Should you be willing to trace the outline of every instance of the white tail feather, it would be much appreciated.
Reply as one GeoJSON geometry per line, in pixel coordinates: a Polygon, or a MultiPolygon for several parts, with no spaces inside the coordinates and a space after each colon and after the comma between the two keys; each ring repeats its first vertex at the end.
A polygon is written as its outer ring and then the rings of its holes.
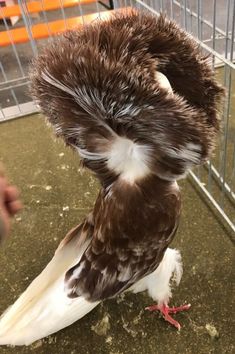
{"type": "Polygon", "coordinates": [[[75,238],[58,250],[51,261],[43,271],[30,285],[14,304],[4,313],[0,320],[0,345],[4,345],[8,344],[15,345],[28,345],[35,341],[58,331],[63,328],[68,326],[85,315],[98,305],[98,302],[94,303],[89,302],[81,297],[71,299],[67,297],[64,291],[64,276],[67,270],[78,262],[87,246],[87,242],[78,248],[75,238]]]}

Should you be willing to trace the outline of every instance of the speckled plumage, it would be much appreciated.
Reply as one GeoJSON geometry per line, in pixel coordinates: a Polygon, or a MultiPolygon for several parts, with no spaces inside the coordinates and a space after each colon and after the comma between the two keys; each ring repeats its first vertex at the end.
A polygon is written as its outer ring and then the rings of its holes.
{"type": "MultiPolygon", "coordinates": [[[[119,14],[106,21],[99,21],[73,31],[69,31],[55,40],[33,63],[31,73],[32,93],[57,135],[80,154],[82,163],[97,176],[102,186],[93,209],[83,222],[72,230],[62,242],[49,264],[0,320],[0,344],[28,344],[69,325],[89,312],[101,301],[127,290],[137,292],[147,290],[169,322],[179,329],[181,325],[169,316],[168,302],[171,295],[170,280],[174,274],[178,285],[182,274],[181,258],[179,252],[168,248],[177,230],[181,207],[180,192],[176,180],[185,176],[192,166],[202,164],[212,153],[219,126],[217,109],[224,90],[216,83],[208,59],[202,55],[195,41],[174,23],[167,20],[162,16],[158,18],[132,10],[126,13],[119,14]]],[[[176,310],[189,309],[188,304],[176,310]]]]}
{"type": "Polygon", "coordinates": [[[66,285],[69,296],[75,297],[81,295],[92,301],[100,300],[114,296],[157,268],[177,228],[180,211],[180,191],[172,187],[174,181],[184,176],[192,166],[202,164],[211,154],[219,124],[217,109],[223,90],[215,81],[207,59],[201,53],[195,41],[174,23],[167,20],[162,16],[157,18],[147,14],[133,11],[125,15],[116,15],[111,20],[98,22],[76,31],[70,31],[58,38],[34,63],[31,77],[33,94],[49,121],[55,128],[58,136],[62,136],[67,144],[75,148],[80,152],[84,165],[92,170],[100,180],[102,187],[93,211],[92,223],[85,221],[83,226],[91,239],[90,244],[79,263],[66,273],[66,285]],[[132,184],[124,181],[116,170],[109,167],[107,154],[117,136],[126,138],[141,146],[146,147],[148,158],[147,164],[150,171],[145,177],[137,179],[132,184]],[[156,77],[156,71],[165,74],[174,93],[170,95],[168,91],[160,85],[156,77]]]}

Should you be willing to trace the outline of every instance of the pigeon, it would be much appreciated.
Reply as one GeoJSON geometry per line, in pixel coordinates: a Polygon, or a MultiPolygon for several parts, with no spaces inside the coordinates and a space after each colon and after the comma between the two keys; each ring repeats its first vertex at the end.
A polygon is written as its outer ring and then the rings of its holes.
{"type": "Polygon", "coordinates": [[[81,223],[69,232],[56,251],[54,256],[48,265],[19,298],[0,318],[0,344],[26,345],[58,331],[83,317],[103,301],[129,291],[136,293],[146,291],[157,304],[146,308],[150,311],[160,311],[166,321],[180,330],[180,324],[170,315],[190,308],[189,304],[170,308],[169,303],[172,293],[172,284],[179,284],[182,274],[182,262],[180,252],[169,247],[176,233],[179,224],[181,208],[181,195],[177,181],[186,176],[193,166],[198,166],[206,162],[214,150],[216,138],[220,128],[219,108],[224,92],[223,88],[216,82],[209,58],[202,53],[197,42],[174,22],[162,15],[158,16],[136,10],[116,12],[106,20],[98,20],[77,29],[68,31],[54,39],[32,63],[30,74],[32,95],[58,138],[62,138],[67,145],[80,155],[82,166],[90,170],[100,181],[100,190],[93,209],[81,223]]]}

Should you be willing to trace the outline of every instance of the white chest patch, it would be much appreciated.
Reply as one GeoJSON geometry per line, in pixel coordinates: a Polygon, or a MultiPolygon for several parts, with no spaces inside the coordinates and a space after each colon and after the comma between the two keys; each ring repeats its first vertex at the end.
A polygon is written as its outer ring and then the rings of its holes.
{"type": "Polygon", "coordinates": [[[149,167],[150,163],[150,148],[147,146],[138,144],[127,138],[123,137],[116,137],[108,153],[108,157],[107,162],[108,168],[114,171],[115,173],[120,174],[120,178],[121,178],[131,183],[133,183],[137,180],[145,177],[151,172],[149,167]]]}

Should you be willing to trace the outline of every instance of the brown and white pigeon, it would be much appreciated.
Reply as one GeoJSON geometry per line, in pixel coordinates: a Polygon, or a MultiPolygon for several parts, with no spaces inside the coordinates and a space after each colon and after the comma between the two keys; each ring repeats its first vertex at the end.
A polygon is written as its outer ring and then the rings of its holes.
{"type": "Polygon", "coordinates": [[[0,319],[0,344],[26,345],[68,326],[88,313],[102,301],[129,290],[137,292],[146,290],[157,304],[148,310],[160,310],[167,321],[180,329],[180,324],[169,315],[190,308],[188,304],[175,309],[167,307],[171,293],[170,281],[173,275],[178,285],[182,274],[181,257],[179,251],[168,248],[176,232],[179,222],[181,205],[180,192],[176,181],[185,176],[192,167],[204,163],[211,154],[219,127],[217,108],[224,90],[215,82],[208,58],[202,55],[194,39],[172,22],[162,16],[158,17],[135,11],[115,15],[106,21],[98,21],[73,31],[69,31],[54,40],[32,64],[31,78],[33,95],[59,137],[80,154],[82,164],[93,172],[99,180],[101,187],[93,210],[80,225],[74,228],[61,243],[50,263],[6,313],[0,319]]]}

